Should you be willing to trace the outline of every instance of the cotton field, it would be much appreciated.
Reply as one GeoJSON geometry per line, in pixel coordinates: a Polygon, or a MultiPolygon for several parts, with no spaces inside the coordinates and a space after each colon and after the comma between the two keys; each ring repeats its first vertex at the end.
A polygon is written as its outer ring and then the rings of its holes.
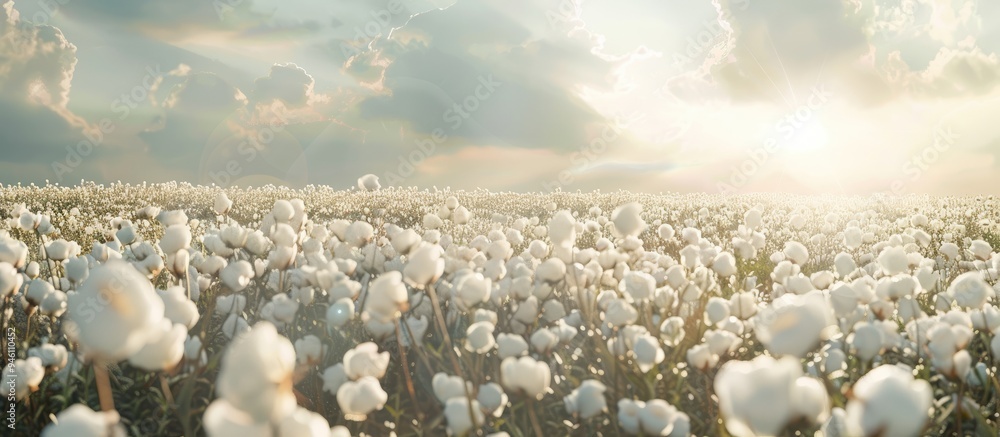
{"type": "Polygon", "coordinates": [[[997,435],[1000,430],[1000,311],[997,298],[1000,261],[1000,202],[992,197],[803,197],[784,195],[648,195],[623,192],[528,194],[382,188],[361,179],[356,190],[200,187],[183,184],[0,188],[0,294],[3,298],[5,435],[82,436],[391,436],[474,435],[844,436],[997,435]]]}

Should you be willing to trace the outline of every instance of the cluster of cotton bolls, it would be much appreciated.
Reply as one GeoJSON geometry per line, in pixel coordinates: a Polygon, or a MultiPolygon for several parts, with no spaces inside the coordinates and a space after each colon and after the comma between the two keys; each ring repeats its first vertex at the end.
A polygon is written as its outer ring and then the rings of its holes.
{"type": "Polygon", "coordinates": [[[200,435],[342,436],[357,435],[718,435],[748,436],[822,433],[826,436],[996,435],[1000,427],[1000,314],[997,297],[1000,268],[1000,206],[994,198],[917,198],[672,195],[581,193],[528,194],[384,188],[367,175],[350,191],[322,187],[226,189],[179,184],[4,187],[0,197],[8,219],[0,222],[0,293],[5,339],[4,387],[10,387],[19,429],[49,436],[200,435]]]}

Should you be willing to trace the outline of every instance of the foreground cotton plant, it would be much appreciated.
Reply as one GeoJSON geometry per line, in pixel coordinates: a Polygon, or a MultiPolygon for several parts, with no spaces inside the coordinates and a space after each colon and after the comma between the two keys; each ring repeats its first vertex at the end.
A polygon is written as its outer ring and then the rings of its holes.
{"type": "Polygon", "coordinates": [[[714,383],[715,392],[719,398],[719,407],[728,431],[735,436],[777,435],[791,423],[800,420],[812,425],[820,424],[829,416],[830,400],[822,382],[804,375],[799,361],[788,357],[778,360],[764,356],[749,361],[737,361],[726,363],[719,371],[714,383]]]}

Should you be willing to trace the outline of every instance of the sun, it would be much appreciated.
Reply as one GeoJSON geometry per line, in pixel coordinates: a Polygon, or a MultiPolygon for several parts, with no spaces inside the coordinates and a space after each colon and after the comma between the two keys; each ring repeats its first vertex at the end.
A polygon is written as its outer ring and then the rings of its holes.
{"type": "Polygon", "coordinates": [[[822,122],[818,120],[813,119],[800,124],[786,141],[786,149],[792,151],[799,151],[803,152],[818,151],[827,148],[830,142],[829,134],[822,122]]]}

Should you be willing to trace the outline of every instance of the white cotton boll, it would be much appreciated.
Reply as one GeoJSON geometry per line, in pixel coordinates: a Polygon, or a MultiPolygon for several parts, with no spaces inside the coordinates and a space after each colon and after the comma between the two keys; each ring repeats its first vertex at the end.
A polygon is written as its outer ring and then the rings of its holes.
{"type": "Polygon", "coordinates": [[[451,213],[451,221],[455,222],[456,225],[461,225],[468,224],[470,219],[472,221],[472,212],[468,211],[470,210],[462,205],[457,208],[451,213]]]}
{"type": "Polygon", "coordinates": [[[623,279],[619,285],[619,290],[625,293],[625,295],[630,297],[633,301],[638,302],[646,301],[652,298],[656,283],[655,279],[650,275],[644,272],[636,271],[630,271],[624,275],[623,279]]]}
{"type": "Polygon", "coordinates": [[[426,229],[431,230],[435,230],[443,226],[443,220],[438,215],[429,213],[423,216],[422,226],[426,229]]]}
{"type": "Polygon", "coordinates": [[[378,318],[369,318],[364,324],[365,331],[377,342],[382,342],[395,334],[395,322],[388,320],[384,321],[378,318]]]}
{"type": "MultiPolygon", "coordinates": [[[[0,235],[0,262],[5,262],[10,264],[17,269],[24,267],[27,261],[28,249],[25,243],[8,237],[0,235]]],[[[99,244],[95,243],[95,247],[99,244]]]]}
{"type": "Polygon", "coordinates": [[[762,214],[760,210],[754,209],[749,209],[744,215],[744,222],[747,227],[752,230],[756,230],[760,229],[762,222],[762,214]]]}
{"type": "Polygon", "coordinates": [[[14,396],[14,400],[21,401],[31,393],[36,392],[45,375],[45,367],[39,357],[30,357],[26,359],[18,359],[4,366],[3,379],[3,383],[5,394],[9,390],[14,396]]]}
{"type": "Polygon", "coordinates": [[[514,334],[500,333],[496,339],[498,350],[498,356],[502,359],[510,357],[518,357],[527,354],[529,346],[522,336],[514,334]]]}
{"type": "Polygon", "coordinates": [[[915,380],[910,369],[903,366],[891,365],[883,365],[877,367],[860,378],[852,388],[853,398],[849,400],[846,409],[847,425],[850,435],[860,435],[869,436],[878,435],[897,436],[918,435],[924,427],[931,409],[933,398],[932,390],[928,382],[920,379],[915,380]]]}
{"type": "Polygon", "coordinates": [[[56,415],[56,420],[43,429],[41,436],[46,437],[81,437],[85,436],[118,437],[126,437],[127,433],[120,423],[120,417],[117,411],[95,412],[85,405],[77,403],[73,405],[56,415]]]}
{"type": "Polygon", "coordinates": [[[410,251],[417,248],[422,240],[421,236],[411,229],[407,229],[392,236],[391,243],[394,249],[401,255],[406,255],[410,253],[410,251]]]}
{"type": "Polygon", "coordinates": [[[343,363],[338,363],[325,369],[321,376],[323,383],[323,391],[336,396],[338,390],[343,384],[351,380],[345,372],[343,363]]]}
{"type": "Polygon", "coordinates": [[[381,185],[379,181],[379,177],[373,174],[367,174],[360,177],[357,181],[357,186],[360,190],[365,191],[376,191],[380,189],[381,185]]]}
{"type": "Polygon", "coordinates": [[[79,327],[78,340],[91,354],[109,361],[119,361],[138,351],[155,332],[164,314],[164,303],[157,296],[150,282],[127,263],[119,261],[111,261],[91,271],[90,276],[68,300],[67,307],[71,320],[79,327]],[[109,302],[105,305],[93,305],[97,302],[109,302]]]}
{"type": "Polygon", "coordinates": [[[734,333],[724,330],[708,330],[704,335],[704,342],[709,348],[712,354],[721,356],[726,355],[734,351],[743,342],[734,333]]]}
{"type": "Polygon", "coordinates": [[[729,301],[718,297],[710,297],[705,307],[705,318],[709,325],[715,325],[727,319],[730,315],[730,308],[729,301]]]}
{"type": "Polygon", "coordinates": [[[227,265],[227,261],[223,258],[215,255],[207,257],[196,267],[200,273],[207,275],[212,276],[217,275],[221,269],[227,265]]]}
{"type": "Polygon", "coordinates": [[[363,221],[356,221],[347,226],[344,232],[344,237],[343,241],[352,247],[359,248],[369,243],[374,237],[374,229],[371,224],[363,221]]]}
{"type": "Polygon", "coordinates": [[[393,271],[381,275],[369,284],[368,296],[365,300],[364,311],[383,320],[390,320],[398,317],[400,313],[407,310],[409,306],[409,296],[405,286],[402,281],[402,276],[399,272],[393,271]]]}
{"type": "Polygon", "coordinates": [[[122,244],[126,245],[130,245],[136,241],[137,237],[134,227],[130,225],[124,226],[115,232],[115,236],[122,244]]]}
{"type": "Polygon", "coordinates": [[[551,352],[559,343],[559,336],[548,328],[538,328],[530,337],[530,342],[535,351],[539,354],[545,355],[551,352]]]}
{"type": "Polygon", "coordinates": [[[618,424],[627,434],[636,435],[641,432],[641,424],[639,414],[645,406],[645,402],[625,398],[618,401],[618,424]]]}
{"type": "Polygon", "coordinates": [[[490,279],[486,278],[480,273],[470,273],[462,276],[455,280],[453,291],[454,293],[452,297],[458,308],[464,311],[470,311],[475,306],[489,301],[492,290],[493,283],[490,279]]]}
{"type": "Polygon", "coordinates": [[[494,348],[496,344],[493,334],[495,327],[493,323],[488,321],[480,321],[470,325],[466,332],[466,337],[465,346],[466,350],[479,354],[485,354],[494,348]]]}
{"type": "Polygon", "coordinates": [[[557,246],[572,247],[577,237],[576,230],[576,220],[569,211],[563,210],[555,214],[549,221],[547,234],[552,244],[557,246]]]}
{"type": "Polygon", "coordinates": [[[704,371],[715,366],[719,360],[719,356],[712,353],[708,345],[703,343],[691,347],[686,354],[686,358],[689,365],[696,369],[704,371]]]}
{"type": "Polygon", "coordinates": [[[983,240],[975,240],[970,243],[969,251],[977,258],[981,260],[989,260],[991,256],[992,252],[992,248],[989,243],[983,240]]]}
{"type": "Polygon", "coordinates": [[[789,260],[798,265],[803,265],[808,261],[809,257],[808,251],[804,245],[795,241],[788,241],[785,245],[783,253],[789,260]]]}
{"type": "Polygon", "coordinates": [[[227,214],[232,207],[233,203],[228,197],[226,193],[221,190],[216,196],[214,201],[213,208],[214,212],[218,215],[223,215],[227,214]]]}
{"type": "Polygon", "coordinates": [[[688,269],[694,269],[702,264],[701,257],[701,252],[697,245],[689,245],[680,250],[681,264],[688,269]]]}
{"type": "Polygon", "coordinates": [[[231,343],[222,359],[220,372],[216,387],[221,399],[228,402],[238,409],[264,421],[276,421],[290,414],[296,405],[291,383],[295,366],[295,351],[290,341],[279,334],[272,324],[265,322],[259,322],[247,334],[239,336],[231,343]]]}
{"type": "Polygon", "coordinates": [[[295,349],[297,362],[301,365],[303,364],[312,366],[319,363],[326,352],[326,347],[319,338],[313,335],[307,335],[302,338],[295,341],[294,347],[295,349]]]}
{"type": "Polygon", "coordinates": [[[682,240],[689,245],[696,245],[701,239],[701,232],[699,229],[691,227],[685,227],[681,232],[681,236],[682,240]]]}
{"type": "Polygon", "coordinates": [[[881,353],[883,349],[883,331],[870,322],[862,322],[855,325],[852,333],[848,336],[847,341],[851,346],[852,351],[864,362],[870,362],[873,358],[881,353]]]}
{"type": "Polygon", "coordinates": [[[476,400],[481,404],[482,411],[495,417],[501,417],[505,407],[508,402],[508,397],[499,384],[493,382],[480,385],[476,400]]]}
{"type": "Polygon", "coordinates": [[[235,435],[244,436],[266,436],[271,431],[268,422],[259,422],[251,415],[234,407],[231,403],[223,399],[216,399],[207,408],[203,416],[203,421],[206,434],[210,437],[223,437],[235,435]]]}
{"type": "Polygon", "coordinates": [[[48,280],[38,279],[34,279],[28,284],[25,296],[26,300],[33,306],[39,305],[47,295],[56,291],[48,280]]]}
{"type": "Polygon", "coordinates": [[[190,248],[191,232],[187,224],[176,224],[167,227],[164,232],[163,236],[158,243],[162,251],[166,254],[173,254],[180,250],[190,248]]]}
{"type": "Polygon", "coordinates": [[[376,378],[370,376],[366,376],[353,381],[348,381],[341,385],[337,392],[337,401],[346,419],[354,421],[364,421],[371,412],[382,409],[388,400],[388,395],[382,388],[376,378]]]}
{"type": "Polygon", "coordinates": [[[878,262],[881,267],[884,274],[889,275],[895,275],[903,272],[907,270],[909,264],[904,249],[900,247],[887,247],[881,251],[878,257],[878,262]]]}
{"type": "Polygon", "coordinates": [[[518,358],[509,357],[502,360],[500,368],[501,383],[508,391],[529,397],[539,399],[548,391],[551,383],[551,371],[547,363],[537,361],[530,357],[525,356],[518,358]]]}
{"type": "Polygon", "coordinates": [[[740,320],[746,320],[754,316],[758,310],[756,303],[756,299],[751,292],[737,292],[730,298],[729,305],[729,310],[731,314],[735,316],[740,320]]]}
{"type": "Polygon", "coordinates": [[[57,261],[63,261],[80,254],[80,246],[75,242],[71,242],[63,239],[59,239],[49,243],[46,247],[46,253],[50,259],[57,261]]]}
{"type": "Polygon", "coordinates": [[[806,353],[815,348],[824,337],[826,329],[832,322],[832,315],[822,294],[811,293],[803,296],[788,294],[776,299],[768,309],[757,316],[755,334],[771,354],[778,356],[787,355],[803,358],[806,353]]]}
{"type": "Polygon", "coordinates": [[[995,295],[994,290],[984,281],[981,273],[977,272],[967,272],[958,276],[950,285],[947,291],[948,296],[952,298],[960,306],[966,308],[979,309],[995,295]]]}
{"type": "Polygon", "coordinates": [[[483,424],[485,418],[480,405],[478,401],[472,399],[471,406],[468,398],[464,397],[456,397],[448,400],[445,404],[444,414],[447,424],[447,430],[450,435],[465,435],[473,430],[473,424],[483,424]]]}
{"type": "Polygon", "coordinates": [[[803,394],[797,381],[803,375],[798,360],[791,358],[778,360],[765,356],[760,356],[750,361],[734,361],[726,363],[719,371],[714,382],[715,392],[718,396],[721,415],[725,418],[725,425],[730,434],[741,436],[748,435],[778,435],[790,421],[800,416],[798,401],[812,398],[811,389],[807,385],[803,394]]]}
{"type": "Polygon", "coordinates": [[[593,379],[589,379],[584,381],[568,395],[563,400],[567,413],[584,420],[607,412],[607,404],[605,396],[606,386],[599,381],[593,379]]]}
{"type": "Polygon", "coordinates": [[[327,309],[326,318],[329,327],[341,327],[354,318],[355,312],[355,308],[354,301],[348,297],[343,297],[331,304],[327,309]]]}
{"type": "Polygon", "coordinates": [[[471,393],[473,390],[473,386],[471,382],[465,381],[459,376],[448,375],[442,372],[434,374],[432,381],[432,388],[435,395],[440,402],[444,404],[450,399],[456,397],[466,397],[466,390],[471,393]]]}
{"type": "Polygon", "coordinates": [[[285,223],[277,223],[270,235],[271,240],[277,247],[291,247],[296,244],[298,236],[294,229],[289,225],[285,223]]]}
{"type": "Polygon", "coordinates": [[[620,206],[613,211],[610,218],[614,224],[614,228],[619,237],[637,236],[644,231],[647,225],[641,216],[643,208],[641,204],[637,203],[631,203],[620,206]]]}
{"type": "Polygon", "coordinates": [[[633,357],[641,372],[646,373],[665,360],[665,353],[661,347],[657,338],[647,334],[638,337],[633,341],[632,351],[633,357]]]}
{"type": "Polygon", "coordinates": [[[42,366],[54,370],[59,370],[66,366],[68,359],[68,353],[65,346],[56,344],[56,345],[46,343],[36,347],[28,349],[28,357],[38,357],[42,366]]]}
{"type": "Polygon", "coordinates": [[[857,266],[852,256],[844,252],[840,252],[835,257],[834,263],[838,277],[846,277],[857,269],[857,266]]]}
{"type": "Polygon", "coordinates": [[[643,407],[638,413],[640,427],[643,433],[647,435],[652,435],[667,436],[673,434],[674,425],[677,420],[679,411],[676,408],[665,401],[660,399],[654,399],[645,403],[643,407]]]}
{"type": "Polygon", "coordinates": [[[366,376],[371,376],[377,378],[383,378],[388,367],[390,357],[388,352],[378,352],[378,346],[374,343],[370,342],[366,342],[358,345],[344,353],[343,360],[345,373],[352,379],[357,379],[366,376]]]}
{"type": "Polygon", "coordinates": [[[974,310],[969,312],[970,317],[974,328],[984,332],[996,332],[1000,327],[1000,309],[992,305],[986,305],[980,309],[974,310]]]}
{"type": "Polygon", "coordinates": [[[184,347],[188,331],[184,325],[173,323],[163,318],[159,325],[159,331],[154,340],[147,343],[127,360],[130,364],[139,368],[150,371],[155,371],[169,369],[179,363],[184,354],[184,347]]]}
{"type": "Polygon", "coordinates": [[[845,284],[841,284],[830,291],[829,296],[830,302],[836,317],[842,318],[855,310],[860,302],[853,287],[845,284]]]}
{"type": "Polygon", "coordinates": [[[164,290],[157,290],[157,293],[163,302],[164,306],[164,316],[172,322],[178,324],[182,325],[190,329],[196,324],[200,317],[197,306],[195,303],[188,299],[185,288],[180,286],[175,286],[164,290]]]}
{"type": "Polygon", "coordinates": [[[811,282],[815,289],[824,290],[828,288],[834,283],[835,277],[833,273],[827,270],[823,270],[818,272],[813,273],[810,277],[811,282]]]}
{"type": "Polygon", "coordinates": [[[535,271],[536,277],[540,280],[551,283],[557,282],[566,277],[566,264],[561,260],[556,258],[551,258],[539,264],[535,271]]]}
{"type": "Polygon", "coordinates": [[[326,419],[321,415],[304,408],[299,407],[294,410],[291,415],[282,420],[278,425],[277,435],[282,436],[323,437],[330,437],[331,431],[330,426],[326,419]]]}
{"type": "Polygon", "coordinates": [[[249,285],[250,281],[255,275],[253,266],[247,261],[240,260],[229,264],[222,269],[219,273],[220,280],[229,290],[235,293],[243,290],[249,285]]]}
{"type": "Polygon", "coordinates": [[[608,324],[615,327],[620,327],[625,325],[634,323],[638,317],[638,311],[624,299],[617,298],[610,301],[604,315],[603,321],[608,324]]]}
{"type": "Polygon", "coordinates": [[[216,301],[215,313],[219,315],[236,314],[242,313],[246,304],[246,296],[235,294],[217,296],[216,301]]]}
{"type": "Polygon", "coordinates": [[[23,276],[19,274],[14,266],[5,261],[0,263],[0,298],[4,298],[12,294],[21,288],[24,278],[23,276]]]}
{"type": "Polygon", "coordinates": [[[711,265],[713,271],[720,277],[727,278],[736,274],[737,270],[736,261],[733,255],[728,252],[722,252],[716,255],[711,265]]]}
{"type": "Polygon", "coordinates": [[[674,231],[673,227],[668,224],[663,224],[658,227],[657,232],[660,238],[664,240],[668,240],[672,239],[674,235],[674,231]]]}
{"type": "Polygon", "coordinates": [[[425,287],[438,280],[444,272],[445,264],[444,260],[442,259],[443,249],[439,246],[435,244],[423,244],[413,252],[403,270],[403,274],[407,283],[414,287],[421,288],[425,287]]]}
{"type": "Polygon", "coordinates": [[[949,260],[957,260],[959,257],[959,247],[955,244],[950,242],[946,242],[941,245],[939,250],[941,254],[945,255],[949,260]]]}

